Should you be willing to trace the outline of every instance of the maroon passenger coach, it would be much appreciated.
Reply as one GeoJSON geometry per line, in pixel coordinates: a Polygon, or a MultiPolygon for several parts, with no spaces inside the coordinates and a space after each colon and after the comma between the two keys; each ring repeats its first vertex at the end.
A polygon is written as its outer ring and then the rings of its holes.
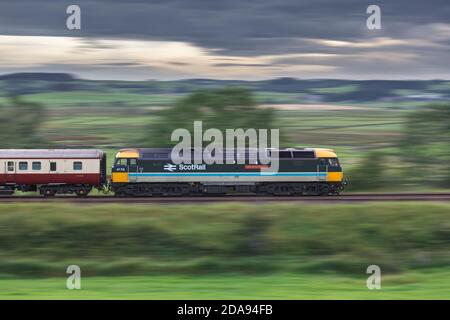
{"type": "Polygon", "coordinates": [[[106,184],[106,155],[102,150],[88,149],[0,149],[0,194],[12,194],[15,190],[24,191],[37,191],[46,196],[52,196],[56,194],[75,194],[79,196],[85,196],[91,191],[93,187],[100,189],[106,184]]]}

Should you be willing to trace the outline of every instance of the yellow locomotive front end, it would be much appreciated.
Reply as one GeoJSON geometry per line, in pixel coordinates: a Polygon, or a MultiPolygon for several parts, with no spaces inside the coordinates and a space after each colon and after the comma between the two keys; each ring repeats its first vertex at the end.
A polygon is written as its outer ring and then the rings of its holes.
{"type": "Polygon", "coordinates": [[[333,149],[316,148],[315,151],[316,156],[318,159],[318,171],[322,172],[326,172],[326,181],[329,186],[331,190],[335,190],[336,193],[344,189],[345,185],[343,169],[340,163],[337,155],[333,149]]]}
{"type": "Polygon", "coordinates": [[[111,184],[121,184],[130,182],[129,173],[137,172],[137,161],[139,157],[139,149],[121,149],[116,155],[112,169],[111,180],[111,184]]]}

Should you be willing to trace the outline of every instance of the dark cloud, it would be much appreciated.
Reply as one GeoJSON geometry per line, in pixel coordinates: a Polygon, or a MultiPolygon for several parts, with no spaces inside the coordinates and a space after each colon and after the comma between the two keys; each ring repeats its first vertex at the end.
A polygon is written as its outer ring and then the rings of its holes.
{"type": "MultiPolygon", "coordinates": [[[[70,31],[65,29],[66,8],[73,1],[49,0],[21,0],[0,3],[0,34],[53,35],[71,35],[99,37],[115,37],[186,41],[208,48],[216,48],[235,53],[252,55],[277,51],[277,46],[285,46],[292,50],[299,50],[291,41],[297,38],[328,38],[340,40],[366,38],[371,36],[365,28],[366,7],[374,1],[358,0],[317,0],[313,1],[293,0],[264,0],[252,1],[230,0],[219,1],[203,0],[152,0],[148,1],[138,0],[121,1],[117,0],[79,0],[75,2],[82,8],[82,31],[70,31]]],[[[439,23],[449,23],[450,7],[448,0],[384,0],[375,2],[381,6],[384,30],[371,33],[380,36],[399,35],[408,29],[421,24],[439,23]]]]}
{"type": "MultiPolygon", "coordinates": [[[[188,42],[223,55],[238,56],[283,55],[293,53],[327,53],[349,55],[366,50],[372,52],[382,49],[374,47],[368,48],[336,47],[305,41],[304,39],[324,39],[357,42],[366,42],[378,37],[401,39],[411,41],[410,45],[391,46],[390,53],[416,53],[423,65],[416,67],[438,68],[437,63],[448,60],[450,38],[433,38],[434,29],[429,25],[436,24],[450,24],[450,5],[448,0],[314,0],[263,0],[253,1],[231,0],[127,0],[76,0],[76,4],[80,5],[82,12],[82,31],[68,31],[65,26],[67,16],[66,7],[75,2],[62,0],[19,0],[0,3],[0,34],[17,35],[78,36],[88,39],[80,49],[99,50],[103,47],[94,39],[107,37],[127,39],[141,39],[188,42]],[[371,31],[366,29],[366,6],[376,3],[382,10],[382,30],[371,31]],[[431,51],[425,47],[418,48],[413,42],[418,38],[424,39],[428,37],[433,43],[443,45],[437,50],[431,51]]],[[[338,67],[348,67],[350,62],[344,59],[338,67]]],[[[362,73],[363,68],[354,73],[362,73]]]]}

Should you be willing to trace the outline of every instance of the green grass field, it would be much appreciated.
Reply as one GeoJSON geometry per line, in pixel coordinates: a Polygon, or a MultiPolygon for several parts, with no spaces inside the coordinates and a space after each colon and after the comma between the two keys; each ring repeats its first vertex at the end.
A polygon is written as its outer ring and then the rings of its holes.
{"type": "Polygon", "coordinates": [[[191,206],[151,205],[92,205],[50,204],[0,204],[0,298],[17,299],[45,299],[49,298],[74,299],[118,298],[147,299],[300,299],[304,298],[359,299],[449,299],[450,275],[449,260],[449,205],[442,203],[427,203],[319,205],[269,204],[263,206],[244,204],[230,204],[191,206]],[[67,265],[79,265],[82,273],[82,291],[72,291],[65,289],[67,265]],[[382,273],[382,288],[379,292],[366,289],[367,267],[373,264],[379,265],[382,273]]]}
{"type": "Polygon", "coordinates": [[[44,104],[45,106],[52,107],[70,107],[68,106],[86,107],[106,105],[119,107],[129,105],[129,106],[142,105],[163,105],[172,103],[182,95],[172,94],[138,94],[121,90],[112,90],[108,92],[80,91],[42,93],[23,95],[25,100],[44,104]]]}
{"type": "Polygon", "coordinates": [[[254,276],[237,274],[215,275],[173,275],[118,277],[81,277],[81,290],[67,290],[66,285],[66,277],[33,279],[0,279],[0,299],[450,299],[450,269],[427,269],[395,275],[382,276],[381,290],[369,290],[366,285],[366,275],[351,277],[334,274],[317,275],[313,274],[275,274],[254,276]]]}

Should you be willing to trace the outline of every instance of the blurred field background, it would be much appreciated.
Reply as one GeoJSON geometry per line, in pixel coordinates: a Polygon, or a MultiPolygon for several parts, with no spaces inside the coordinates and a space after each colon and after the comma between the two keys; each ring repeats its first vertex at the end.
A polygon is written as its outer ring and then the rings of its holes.
{"type": "Polygon", "coordinates": [[[0,206],[0,298],[182,298],[186,299],[205,298],[296,298],[413,299],[424,298],[449,299],[450,221],[448,204],[403,203],[399,204],[319,205],[272,204],[263,206],[240,204],[185,206],[155,205],[132,205],[4,204],[0,206]],[[82,272],[82,290],[78,292],[65,290],[66,267],[73,264],[80,265],[82,272]],[[366,267],[372,264],[378,264],[382,271],[382,291],[371,291],[366,288],[366,267]]]}
{"type": "Polygon", "coordinates": [[[228,81],[201,79],[170,81],[98,81],[77,79],[67,74],[46,74],[32,73],[0,76],[0,102],[2,125],[0,132],[3,148],[18,147],[98,147],[107,151],[111,162],[118,147],[150,147],[168,144],[171,129],[191,124],[195,120],[203,120],[217,128],[279,128],[282,136],[282,147],[325,147],[335,149],[338,153],[352,191],[377,190],[395,191],[424,190],[448,190],[450,186],[450,82],[438,80],[422,81],[390,81],[304,80],[285,78],[262,81],[228,81]],[[229,110],[233,104],[239,104],[239,109],[229,110]],[[210,110],[217,112],[211,116],[210,110]]]}

